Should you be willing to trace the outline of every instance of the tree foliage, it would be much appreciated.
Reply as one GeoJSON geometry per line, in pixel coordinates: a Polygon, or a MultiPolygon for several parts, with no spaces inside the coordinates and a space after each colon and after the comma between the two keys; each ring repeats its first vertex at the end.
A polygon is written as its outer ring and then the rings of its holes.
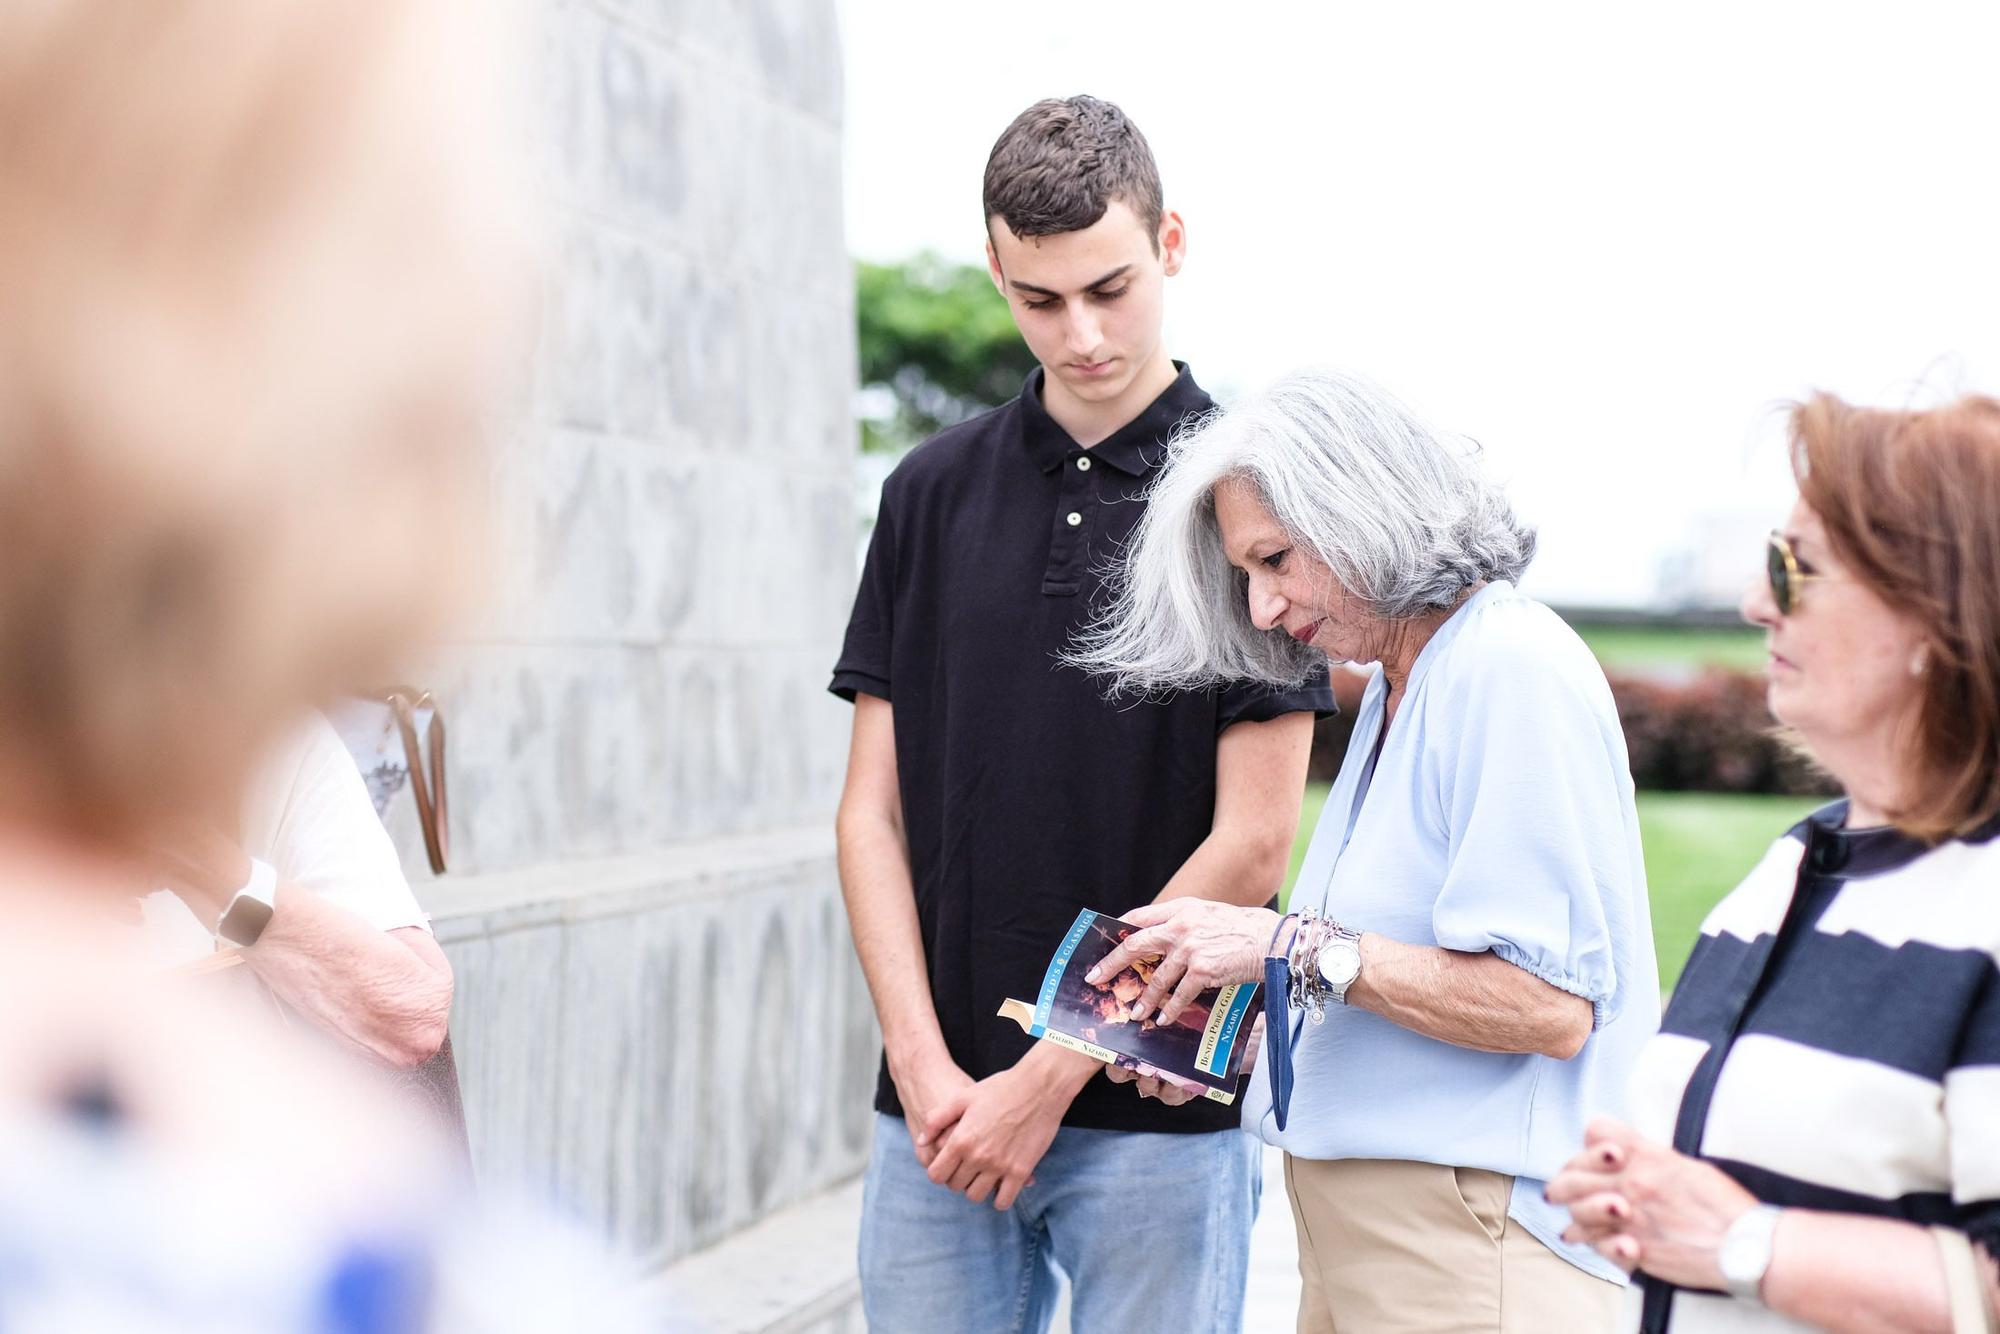
{"type": "Polygon", "coordinates": [[[1007,306],[982,266],[950,263],[929,252],[900,263],[884,265],[862,262],[856,264],[856,300],[861,384],[864,388],[885,390],[894,403],[893,414],[882,420],[863,420],[863,448],[898,450],[1014,397],[1036,363],[1015,328],[1007,306]]]}

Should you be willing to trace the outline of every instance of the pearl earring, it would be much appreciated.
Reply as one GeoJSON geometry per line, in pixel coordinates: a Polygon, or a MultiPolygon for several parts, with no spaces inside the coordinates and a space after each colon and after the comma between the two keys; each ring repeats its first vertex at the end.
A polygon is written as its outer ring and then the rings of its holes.
{"type": "Polygon", "coordinates": [[[1920,647],[1910,660],[1909,667],[1910,674],[1914,677],[1919,677],[1923,675],[1927,666],[1927,649],[1920,647]]]}

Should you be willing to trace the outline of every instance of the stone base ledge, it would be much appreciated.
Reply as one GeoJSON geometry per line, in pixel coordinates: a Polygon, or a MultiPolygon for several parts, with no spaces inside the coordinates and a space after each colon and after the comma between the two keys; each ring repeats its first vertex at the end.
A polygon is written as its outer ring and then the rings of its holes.
{"type": "Polygon", "coordinates": [[[660,1312],[669,1334],[859,1334],[864,1330],[856,1259],[861,1208],[862,1183],[857,1179],[765,1218],[710,1249],[683,1258],[643,1285],[647,1309],[660,1312]]]}
{"type": "Polygon", "coordinates": [[[616,857],[545,864],[520,869],[445,877],[425,884],[421,892],[439,939],[446,942],[561,921],[576,921],[641,913],[666,905],[721,894],[746,877],[766,878],[791,872],[829,871],[836,851],[831,822],[678,844],[616,857]]]}

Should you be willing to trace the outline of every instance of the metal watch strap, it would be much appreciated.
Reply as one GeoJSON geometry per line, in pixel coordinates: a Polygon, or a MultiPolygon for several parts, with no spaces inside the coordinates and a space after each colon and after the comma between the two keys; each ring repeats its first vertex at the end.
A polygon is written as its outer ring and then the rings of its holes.
{"type": "MultiPolygon", "coordinates": [[[[1338,943],[1346,946],[1354,952],[1356,966],[1354,974],[1345,982],[1336,986],[1329,981],[1324,983],[1328,992],[1336,1002],[1343,1005],[1347,1003],[1347,993],[1359,975],[1360,954],[1359,950],[1360,934],[1335,922],[1331,927],[1326,945],[1338,943]]],[[[1324,958],[1327,946],[1322,946],[1319,957],[1324,958]]]]}

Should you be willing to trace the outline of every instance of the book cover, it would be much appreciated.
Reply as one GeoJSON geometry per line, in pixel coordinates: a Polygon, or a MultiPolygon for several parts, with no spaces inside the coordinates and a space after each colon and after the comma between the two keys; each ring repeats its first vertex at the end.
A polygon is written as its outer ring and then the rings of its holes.
{"type": "Polygon", "coordinates": [[[1154,961],[1140,960],[1098,986],[1084,980],[1091,968],[1137,928],[1121,919],[1086,910],[1081,912],[1052,958],[1036,1001],[1007,1000],[998,1012],[1033,1036],[1143,1074],[1163,1074],[1201,1089],[1206,1099],[1233,1104],[1244,1055],[1262,1000],[1258,983],[1236,984],[1204,992],[1169,1025],[1160,1027],[1152,1017],[1134,1023],[1131,1013],[1151,977],[1154,961]]]}

